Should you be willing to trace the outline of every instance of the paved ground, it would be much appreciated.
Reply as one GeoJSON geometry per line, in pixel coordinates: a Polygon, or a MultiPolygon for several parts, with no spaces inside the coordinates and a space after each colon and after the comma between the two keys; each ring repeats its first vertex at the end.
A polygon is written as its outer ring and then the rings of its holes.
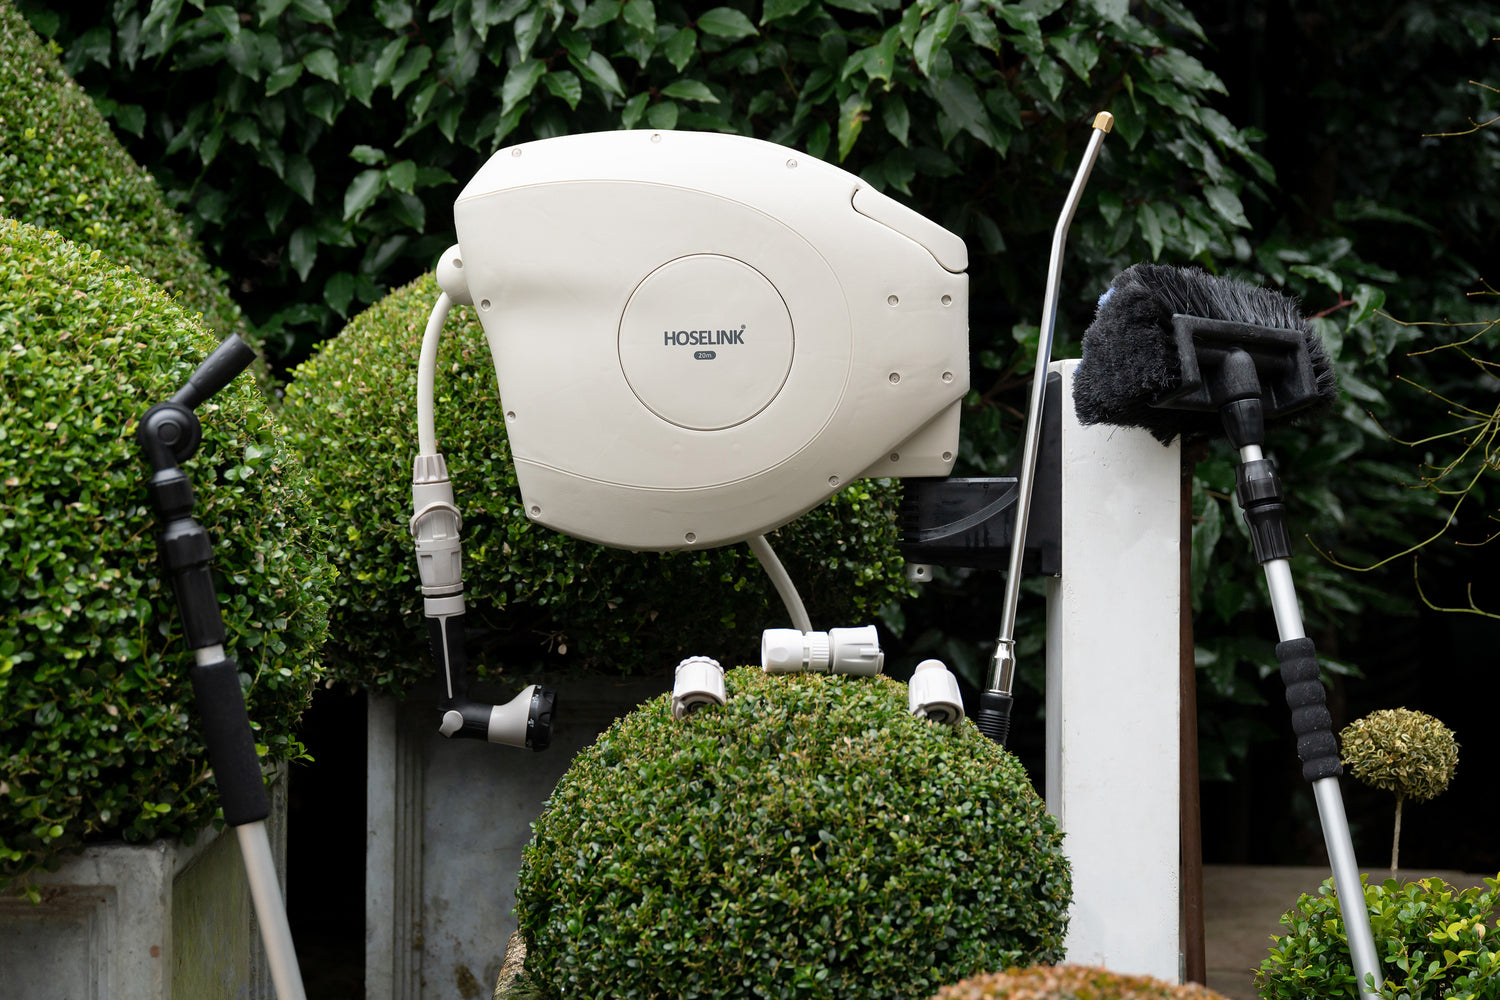
{"type": "MultiPolygon", "coordinates": [[[[1314,893],[1329,873],[1326,869],[1303,867],[1255,867],[1206,865],[1204,872],[1204,896],[1207,985],[1233,1000],[1259,1000],[1252,983],[1254,972],[1267,952],[1270,937],[1278,933],[1280,915],[1292,906],[1300,893],[1314,893]]],[[[1437,875],[1458,888],[1482,885],[1484,876],[1450,871],[1403,870],[1399,873],[1404,881],[1437,875]]],[[[1365,869],[1372,881],[1383,881],[1390,874],[1388,869],[1365,869]]]]}

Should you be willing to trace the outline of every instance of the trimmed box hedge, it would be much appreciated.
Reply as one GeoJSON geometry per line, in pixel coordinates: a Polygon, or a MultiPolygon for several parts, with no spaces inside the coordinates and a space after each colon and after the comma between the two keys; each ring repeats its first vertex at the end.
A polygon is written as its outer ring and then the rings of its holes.
{"type": "MultiPolygon", "coordinates": [[[[87,248],[14,220],[0,220],[0,672],[0,884],[57,861],[60,853],[100,839],[190,835],[213,819],[217,807],[187,676],[192,657],[184,646],[173,595],[158,566],[145,463],[132,435],[145,408],[170,396],[219,341],[158,285],[87,248]]],[[[244,376],[199,409],[205,436],[199,454],[184,466],[197,489],[196,516],[212,537],[227,635],[268,762],[300,754],[293,727],[309,699],[325,634],[329,576],[322,550],[303,513],[309,507],[299,466],[280,441],[265,398],[253,381],[244,376]]]]}
{"type": "Polygon", "coordinates": [[[1195,983],[1171,984],[1151,977],[1116,973],[1103,968],[1074,965],[1059,965],[1009,969],[1003,972],[986,973],[943,988],[930,1000],[1224,1000],[1221,994],[1195,983]]]}
{"type": "MultiPolygon", "coordinates": [[[[747,546],[695,552],[635,553],[589,544],[532,523],[523,513],[488,346],[474,309],[460,306],[450,313],[438,354],[435,425],[464,519],[464,563],[471,657],[482,676],[518,669],[670,670],[684,655],[703,654],[741,661],[754,657],[762,628],[787,624],[785,609],[747,546]]],[[[328,559],[340,569],[327,662],[332,677],[399,694],[430,675],[414,551],[410,535],[412,459],[416,453],[415,383],[421,336],[440,289],[430,274],[393,293],[357,317],[316,356],[296,369],[279,412],[315,481],[315,506],[307,515],[330,524],[328,559]]],[[[818,628],[869,623],[910,591],[896,544],[894,487],[888,480],[857,483],[771,537],[818,628]]]]}
{"type": "Polygon", "coordinates": [[[727,673],[728,702],[674,721],[666,693],[619,721],[576,759],[534,826],[517,888],[517,916],[526,944],[526,984],[541,997],[855,998],[925,998],[941,985],[984,969],[1061,960],[1072,885],[1061,835],[1017,760],[966,721],[950,727],[910,715],[905,685],[884,676],[767,675],[754,667],[727,673]]]}
{"type": "Polygon", "coordinates": [[[225,291],[222,277],[211,270],[176,213],[171,210],[153,178],[128,155],[92,101],[62,70],[54,47],[39,38],[9,0],[0,0],[0,216],[21,220],[98,249],[110,259],[133,268],[154,279],[188,310],[202,313],[204,324],[221,335],[244,329],[239,310],[225,291]]]}

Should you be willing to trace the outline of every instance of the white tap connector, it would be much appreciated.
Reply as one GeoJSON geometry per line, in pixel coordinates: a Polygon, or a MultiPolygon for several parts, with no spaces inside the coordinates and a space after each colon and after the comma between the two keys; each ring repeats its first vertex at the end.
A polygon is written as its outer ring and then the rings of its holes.
{"type": "Polygon", "coordinates": [[[961,693],[956,678],[940,660],[928,659],[918,664],[908,686],[908,704],[910,713],[936,722],[950,724],[956,723],[964,717],[961,693]]]}
{"type": "Polygon", "coordinates": [[[676,669],[672,699],[672,713],[674,719],[681,719],[706,705],[713,704],[723,705],[726,701],[726,693],[723,668],[719,662],[709,657],[696,656],[681,660],[676,669]]]}
{"type": "Polygon", "coordinates": [[[804,632],[794,629],[769,629],[762,632],[762,666],[766,673],[816,672],[872,676],[881,673],[884,655],[880,648],[875,625],[849,628],[836,628],[826,632],[804,632]]]}

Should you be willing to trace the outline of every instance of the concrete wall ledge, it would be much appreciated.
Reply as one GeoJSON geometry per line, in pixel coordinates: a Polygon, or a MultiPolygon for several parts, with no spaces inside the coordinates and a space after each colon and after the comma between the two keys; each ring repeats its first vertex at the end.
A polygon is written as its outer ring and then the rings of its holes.
{"type": "MultiPolygon", "coordinates": [[[[0,895],[0,998],[20,1000],[275,1000],[236,839],[231,830],[200,832],[191,846],[172,838],[138,845],[120,842],[95,845],[66,860],[57,872],[35,874],[29,880],[42,897],[36,904],[17,894],[0,895]]],[[[271,781],[272,815],[267,822],[280,876],[284,885],[286,786],[284,767],[271,781]]]]}

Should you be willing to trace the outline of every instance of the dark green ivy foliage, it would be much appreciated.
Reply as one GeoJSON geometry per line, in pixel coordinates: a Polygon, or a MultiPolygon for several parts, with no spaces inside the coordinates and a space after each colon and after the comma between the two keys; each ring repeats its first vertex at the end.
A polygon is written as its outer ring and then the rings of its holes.
{"type": "MultiPolygon", "coordinates": [[[[499,673],[503,664],[528,669],[545,656],[548,664],[619,671],[668,670],[684,656],[700,654],[747,660],[755,656],[761,629],[788,624],[786,614],[765,573],[745,546],[681,553],[632,553],[586,543],[532,523],[524,512],[506,437],[490,352],[474,308],[458,307],[449,316],[437,363],[435,420],[464,520],[464,565],[471,657],[483,675],[499,673]]],[[[398,692],[427,675],[420,595],[409,530],[411,461],[415,451],[415,383],[420,341],[439,287],[430,275],[396,292],[359,316],[315,357],[298,368],[279,413],[315,484],[306,518],[336,526],[329,538],[328,559],[340,569],[327,662],[335,677],[398,692]]],[[[817,628],[868,622],[909,593],[895,541],[893,486],[889,481],[860,481],[769,538],[795,580],[817,628]]]]}
{"type": "MultiPolygon", "coordinates": [[[[133,437],[137,420],[151,402],[168,399],[219,340],[156,285],[96,252],[12,220],[0,220],[0,672],[0,884],[96,839],[190,835],[214,819],[217,803],[187,678],[192,655],[184,645],[173,596],[158,564],[146,481],[150,472],[133,437]]],[[[199,409],[205,436],[197,456],[183,465],[197,490],[196,516],[212,537],[228,646],[237,657],[257,737],[268,763],[301,754],[293,729],[310,696],[326,631],[329,573],[303,513],[308,503],[298,466],[282,445],[263,396],[252,380],[241,378],[199,409]]]]}
{"type": "Polygon", "coordinates": [[[1058,830],[1016,760],[965,721],[953,728],[908,715],[904,685],[890,679],[815,675],[768,676],[754,667],[727,673],[728,702],[675,721],[666,695],[621,720],[577,758],[534,827],[517,890],[517,917],[528,944],[527,971],[542,996],[744,998],[923,998],[945,983],[988,969],[1060,960],[1072,885],[1058,830]]]}

